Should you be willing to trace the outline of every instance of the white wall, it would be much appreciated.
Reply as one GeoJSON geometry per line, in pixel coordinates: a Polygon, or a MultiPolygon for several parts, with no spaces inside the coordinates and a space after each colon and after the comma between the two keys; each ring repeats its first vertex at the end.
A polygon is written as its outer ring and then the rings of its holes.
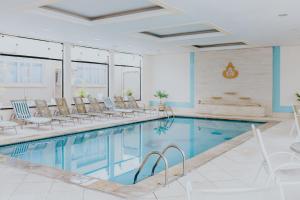
{"type": "Polygon", "coordinates": [[[62,59],[62,53],[63,47],[61,43],[56,43],[44,41],[28,39],[18,37],[3,35],[0,34],[0,52],[6,54],[22,55],[31,56],[50,58],[58,59],[62,59]]]}
{"type": "Polygon", "coordinates": [[[184,53],[180,54],[167,54],[155,56],[143,56],[144,70],[143,76],[144,88],[144,93],[143,100],[148,101],[152,100],[156,100],[154,96],[155,91],[160,90],[165,90],[169,95],[168,101],[177,102],[188,102],[190,93],[189,69],[190,61],[189,57],[189,53],[184,53]]]}
{"type": "Polygon", "coordinates": [[[295,93],[298,92],[300,93],[300,46],[287,46],[285,47],[281,47],[280,52],[281,50],[281,57],[280,62],[281,60],[280,77],[281,75],[280,84],[280,100],[281,106],[289,106],[292,104],[297,103],[296,96],[295,98],[295,93]]]}
{"type": "MultiPolygon", "coordinates": [[[[257,48],[255,49],[227,50],[221,51],[199,52],[195,52],[195,78],[196,82],[195,93],[195,110],[197,107],[198,100],[204,100],[214,96],[221,96],[226,92],[237,92],[239,96],[250,97],[255,101],[263,105],[267,108],[268,113],[271,113],[272,105],[272,48],[257,48]],[[240,72],[239,77],[233,80],[225,79],[221,74],[229,62],[232,62],[240,72]]],[[[182,53],[180,54],[171,54],[152,56],[144,56],[144,73],[143,77],[144,85],[144,92],[143,99],[147,101],[155,99],[153,96],[154,92],[159,89],[165,90],[169,93],[169,97],[168,101],[175,102],[190,102],[190,54],[188,53],[182,53]]]]}
{"type": "Polygon", "coordinates": [[[200,52],[196,53],[196,64],[197,68],[196,79],[197,84],[196,87],[196,92],[197,100],[208,101],[213,96],[219,96],[225,99],[238,102],[240,96],[249,97],[254,101],[262,105],[267,108],[267,112],[271,114],[272,106],[272,48],[257,48],[253,49],[227,50],[218,51],[200,52]],[[239,72],[239,76],[234,79],[227,79],[223,77],[223,71],[230,61],[239,72]],[[237,93],[236,97],[229,97],[224,94],[226,92],[233,92],[237,93]]]}

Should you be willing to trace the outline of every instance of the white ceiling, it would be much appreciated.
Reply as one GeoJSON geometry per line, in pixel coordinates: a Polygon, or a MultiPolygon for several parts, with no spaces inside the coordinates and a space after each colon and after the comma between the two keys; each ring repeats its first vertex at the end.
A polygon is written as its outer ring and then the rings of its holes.
{"type": "MultiPolygon", "coordinates": [[[[280,45],[300,45],[300,0],[294,0],[188,0],[151,0],[150,4],[155,3],[162,5],[171,11],[165,14],[132,17],[125,20],[120,19],[108,22],[91,24],[78,23],[76,20],[70,21],[63,17],[39,12],[36,12],[41,5],[47,5],[54,2],[58,5],[59,0],[0,0],[0,33],[5,33],[10,34],[71,43],[95,47],[125,51],[143,54],[151,54],[173,52],[186,51],[191,49],[191,45],[200,45],[231,42],[247,42],[250,47],[280,45]],[[188,24],[199,24],[213,26],[227,33],[208,37],[194,37],[177,40],[163,40],[140,37],[136,34],[143,31],[162,30],[167,27],[176,27],[188,24]],[[279,17],[278,15],[284,13],[289,15],[285,17],[279,17]]],[[[95,6],[96,0],[91,0],[90,3],[94,5],[93,9],[89,10],[80,3],[76,6],[72,5],[72,9],[81,11],[87,13],[96,11],[95,6]]],[[[119,9],[118,4],[119,0],[97,0],[100,2],[112,3],[107,6],[110,10],[119,9]]],[[[128,8],[141,5],[151,5],[143,0],[139,5],[138,1],[134,0],[135,5],[128,5],[128,8]]],[[[60,4],[64,4],[67,0],[63,0],[60,4]]],[[[74,0],[68,0],[70,3],[74,0]]]]}

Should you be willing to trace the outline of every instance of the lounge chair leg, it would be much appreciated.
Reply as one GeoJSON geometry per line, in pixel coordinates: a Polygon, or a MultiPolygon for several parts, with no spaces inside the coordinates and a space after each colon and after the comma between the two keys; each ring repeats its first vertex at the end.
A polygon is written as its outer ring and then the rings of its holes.
{"type": "Polygon", "coordinates": [[[63,123],[63,122],[59,120],[59,125],[61,125],[63,129],[63,123]]]}
{"type": "Polygon", "coordinates": [[[289,135],[293,135],[293,134],[295,130],[296,126],[295,122],[294,122],[289,134],[289,135]]]}
{"type": "Polygon", "coordinates": [[[262,162],[253,180],[253,183],[255,183],[261,172],[264,166],[264,162],[262,162]]]}
{"type": "Polygon", "coordinates": [[[15,127],[14,126],[15,133],[18,134],[17,132],[17,128],[15,127]]]}

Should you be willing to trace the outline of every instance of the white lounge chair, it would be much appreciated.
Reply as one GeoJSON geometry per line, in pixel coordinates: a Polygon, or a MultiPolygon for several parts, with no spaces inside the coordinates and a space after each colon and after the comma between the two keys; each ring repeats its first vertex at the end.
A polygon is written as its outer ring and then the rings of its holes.
{"type": "Polygon", "coordinates": [[[92,112],[88,112],[88,109],[87,109],[84,101],[82,97],[73,97],[73,98],[78,115],[79,114],[87,115],[91,117],[91,119],[94,118],[102,118],[103,116],[103,114],[99,113],[92,112]]]}
{"type": "Polygon", "coordinates": [[[294,122],[291,130],[290,133],[293,134],[296,129],[297,135],[297,139],[300,139],[300,126],[299,122],[300,118],[300,106],[298,105],[293,105],[292,108],[293,108],[294,122]]]}
{"type": "Polygon", "coordinates": [[[90,106],[89,112],[102,114],[103,115],[107,117],[110,117],[116,114],[116,112],[110,111],[105,111],[103,107],[101,106],[100,105],[97,99],[93,97],[90,97],[88,98],[90,106]]]}
{"type": "Polygon", "coordinates": [[[129,114],[134,115],[134,111],[131,109],[123,109],[117,108],[115,104],[111,98],[109,97],[107,97],[103,99],[105,107],[110,111],[118,112],[122,114],[123,115],[127,115],[129,114]]]}
{"type": "Polygon", "coordinates": [[[35,100],[36,111],[37,111],[39,117],[43,117],[50,118],[54,121],[58,121],[63,127],[63,122],[70,122],[76,125],[74,118],[62,116],[58,116],[52,113],[47,104],[46,100],[37,100],[39,99],[35,100]]]}
{"type": "Polygon", "coordinates": [[[225,189],[203,190],[197,189],[193,189],[192,186],[191,182],[187,182],[186,188],[187,200],[285,200],[285,195],[282,187],[279,183],[273,186],[264,187],[260,188],[241,188],[225,189]]]}
{"type": "Polygon", "coordinates": [[[4,133],[4,129],[14,129],[17,135],[17,129],[15,128],[19,125],[16,123],[11,121],[3,120],[3,118],[4,117],[0,116],[0,130],[1,128],[4,133]]]}
{"type": "Polygon", "coordinates": [[[259,145],[260,151],[263,158],[263,160],[256,176],[255,181],[262,169],[263,168],[265,168],[267,173],[268,173],[268,183],[272,183],[270,182],[278,180],[293,183],[295,182],[300,183],[300,162],[298,158],[294,153],[280,151],[282,152],[276,152],[269,154],[267,153],[260,130],[256,129],[254,125],[252,125],[252,129],[255,136],[259,145]],[[280,162],[275,163],[275,159],[280,157],[281,158],[280,162]]]}
{"type": "MultiPolygon", "coordinates": [[[[51,118],[39,117],[33,117],[31,113],[28,105],[26,101],[27,100],[13,100],[11,102],[15,115],[16,119],[21,121],[25,123],[26,125],[27,123],[36,124],[38,127],[39,129],[40,125],[50,125],[52,129],[52,120],[51,118]]],[[[23,126],[20,127],[23,128],[23,126]]]]}
{"type": "Polygon", "coordinates": [[[145,112],[156,113],[157,111],[157,109],[153,108],[146,108],[146,106],[144,103],[142,107],[139,105],[133,96],[129,96],[127,97],[128,101],[128,108],[130,109],[137,110],[147,113],[145,112]]]}
{"type": "Polygon", "coordinates": [[[70,117],[78,120],[79,123],[82,120],[91,120],[90,116],[85,114],[71,113],[69,107],[65,98],[58,98],[54,99],[56,100],[56,105],[60,116],[66,117],[70,117]]]}

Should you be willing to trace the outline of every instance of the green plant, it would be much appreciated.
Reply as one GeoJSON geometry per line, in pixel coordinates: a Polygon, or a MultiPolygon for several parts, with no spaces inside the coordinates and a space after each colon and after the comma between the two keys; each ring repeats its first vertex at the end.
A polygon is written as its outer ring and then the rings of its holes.
{"type": "Polygon", "coordinates": [[[133,96],[133,93],[131,89],[129,89],[125,92],[126,96],[133,96]]]}
{"type": "Polygon", "coordinates": [[[298,93],[296,93],[297,101],[300,101],[300,94],[298,93]]]}
{"type": "Polygon", "coordinates": [[[79,88],[78,95],[79,97],[84,98],[88,96],[88,93],[84,90],[86,89],[82,88],[80,90],[79,88]]]}
{"type": "Polygon", "coordinates": [[[157,93],[154,94],[154,97],[159,98],[160,102],[163,100],[161,99],[168,98],[168,93],[167,95],[166,91],[163,91],[159,90],[155,92],[157,93]]]}

